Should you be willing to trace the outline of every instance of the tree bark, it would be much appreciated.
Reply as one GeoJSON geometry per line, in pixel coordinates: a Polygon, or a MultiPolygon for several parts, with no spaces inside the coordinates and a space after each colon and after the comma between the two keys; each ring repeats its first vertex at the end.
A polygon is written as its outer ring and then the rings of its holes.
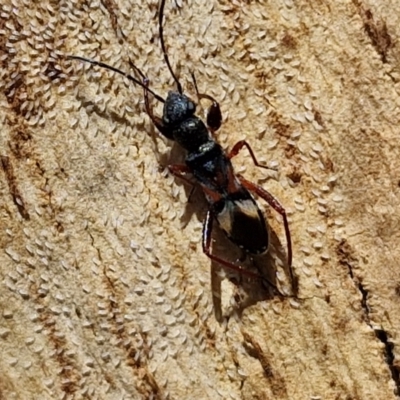
{"type": "MultiPolygon", "coordinates": [[[[0,324],[1,374],[0,397],[6,399],[338,399],[396,399],[399,394],[398,333],[400,329],[400,242],[399,51],[400,18],[396,1],[353,2],[167,1],[163,29],[168,53],[186,93],[196,99],[190,72],[194,71],[200,91],[219,100],[225,120],[215,139],[228,151],[238,140],[247,139],[259,161],[277,170],[257,169],[244,149],[233,161],[237,172],[268,190],[287,209],[292,237],[297,293],[294,297],[285,267],[286,241],[280,217],[260,200],[271,226],[270,256],[237,264],[272,276],[286,298],[260,282],[219,269],[201,252],[202,223],[207,209],[201,191],[192,188],[168,174],[167,165],[184,161],[184,153],[176,146],[158,135],[144,110],[143,90],[120,75],[77,61],[65,60],[64,55],[77,55],[98,60],[132,74],[129,59],[150,79],[150,87],[164,98],[175,85],[164,61],[159,42],[156,1],[30,2],[1,0],[1,18],[0,221],[1,320],[0,324]]],[[[213,251],[234,262],[241,253],[215,229],[213,251]]],[[[162,115],[162,105],[152,100],[157,115],[162,115]]]]}

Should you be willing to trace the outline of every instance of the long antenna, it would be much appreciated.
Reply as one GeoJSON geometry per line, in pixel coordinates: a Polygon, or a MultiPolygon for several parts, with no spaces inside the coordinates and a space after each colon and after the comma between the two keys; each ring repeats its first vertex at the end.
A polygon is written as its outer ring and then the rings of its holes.
{"type": "Polygon", "coordinates": [[[164,14],[165,0],[161,0],[159,11],[159,33],[161,44],[162,52],[163,50],[164,59],[171,74],[173,78],[176,83],[178,92],[183,95],[183,93],[182,87],[178,79],[172,69],[166,49],[163,34],[163,18],[164,14]]]}
{"type": "MultiPolygon", "coordinates": [[[[107,64],[79,56],[67,55],[66,58],[69,59],[74,59],[89,63],[112,71],[117,73],[125,77],[132,82],[140,86],[144,89],[150,93],[160,102],[165,103],[165,100],[159,95],[152,90],[145,84],[131,75],[120,70],[107,64]]],[[[141,70],[132,63],[131,64],[135,70],[144,78],[145,78],[144,74],[140,71],[141,70]]]]}

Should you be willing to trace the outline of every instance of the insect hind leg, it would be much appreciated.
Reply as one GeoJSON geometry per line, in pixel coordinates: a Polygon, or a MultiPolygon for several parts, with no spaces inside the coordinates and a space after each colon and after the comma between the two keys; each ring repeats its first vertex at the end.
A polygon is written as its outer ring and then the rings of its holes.
{"type": "Polygon", "coordinates": [[[229,261],[217,256],[212,254],[212,249],[211,242],[213,225],[214,215],[212,210],[208,210],[203,226],[202,241],[202,248],[204,253],[212,260],[220,264],[225,268],[232,270],[240,274],[265,282],[278,293],[284,297],[288,297],[283,295],[282,295],[277,286],[268,279],[264,277],[259,274],[253,273],[242,268],[236,265],[229,261]]]}
{"type": "Polygon", "coordinates": [[[292,265],[292,248],[291,235],[287,218],[286,211],[276,198],[274,197],[267,191],[261,187],[247,180],[241,176],[238,177],[242,185],[250,191],[255,193],[268,203],[272,208],[282,216],[285,233],[287,244],[287,260],[291,283],[293,288],[296,289],[297,285],[297,281],[293,272],[292,265]]]}

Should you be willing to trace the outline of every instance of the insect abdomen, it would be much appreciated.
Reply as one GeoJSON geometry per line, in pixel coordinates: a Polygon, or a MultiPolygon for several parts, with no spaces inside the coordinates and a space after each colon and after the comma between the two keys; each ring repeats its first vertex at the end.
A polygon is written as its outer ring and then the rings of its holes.
{"type": "Polygon", "coordinates": [[[243,194],[243,199],[237,199],[232,200],[228,198],[220,201],[216,218],[221,228],[234,243],[248,252],[254,254],[260,254],[264,253],[268,250],[269,240],[269,235],[267,225],[264,217],[251,195],[247,193],[243,194]]]}

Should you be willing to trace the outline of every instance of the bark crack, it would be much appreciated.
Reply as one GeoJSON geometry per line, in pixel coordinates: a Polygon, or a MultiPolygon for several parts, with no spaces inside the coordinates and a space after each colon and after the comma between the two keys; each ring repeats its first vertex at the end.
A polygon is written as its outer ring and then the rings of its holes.
{"type": "Polygon", "coordinates": [[[347,241],[343,240],[338,247],[338,251],[340,263],[346,267],[349,275],[355,286],[359,291],[361,295],[361,305],[364,311],[364,318],[369,327],[372,329],[376,337],[384,346],[384,359],[391,373],[392,378],[396,386],[395,395],[400,396],[400,368],[395,359],[394,348],[394,343],[389,338],[387,333],[384,329],[376,327],[371,320],[370,315],[371,309],[368,303],[368,298],[369,292],[360,281],[359,277],[356,276],[353,270],[353,266],[357,261],[352,250],[347,241]]]}

